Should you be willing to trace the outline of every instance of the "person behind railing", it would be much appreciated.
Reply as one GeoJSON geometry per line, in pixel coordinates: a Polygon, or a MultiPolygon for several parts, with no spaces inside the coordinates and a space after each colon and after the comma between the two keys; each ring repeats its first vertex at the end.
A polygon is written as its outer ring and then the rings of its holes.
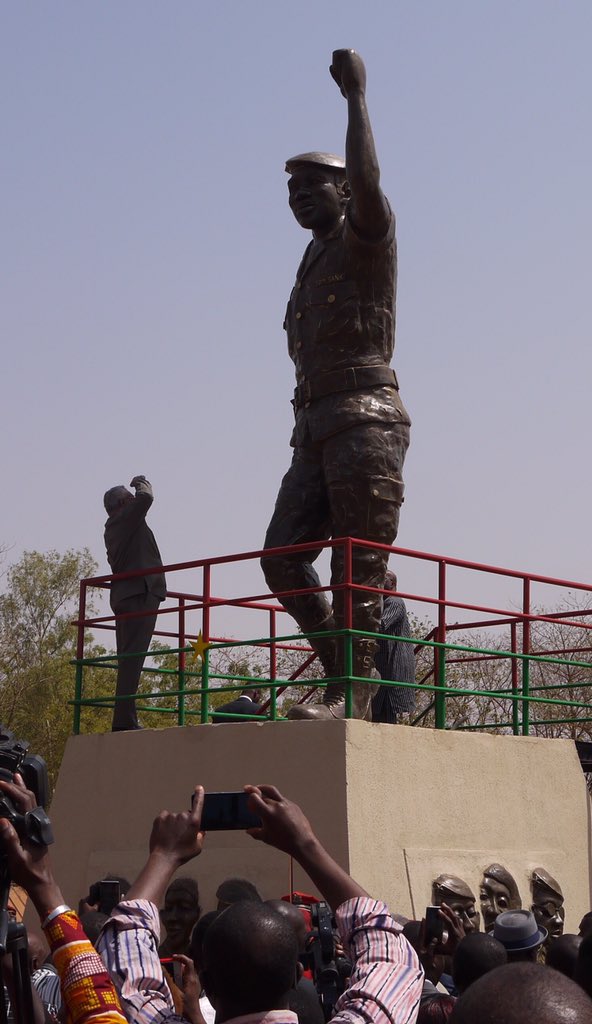
{"type": "Polygon", "coordinates": [[[236,722],[242,722],[249,721],[252,719],[242,717],[246,715],[256,715],[261,708],[260,699],[261,695],[259,690],[244,690],[240,693],[239,697],[215,709],[211,714],[213,723],[236,722]]]}
{"type": "MultiPolygon", "coordinates": [[[[382,679],[413,683],[415,679],[415,658],[413,644],[394,640],[379,639],[375,659],[376,667],[382,679]]],[[[388,685],[381,685],[372,700],[372,721],[393,724],[397,722],[399,714],[412,712],[415,707],[415,691],[412,687],[388,685]]],[[[384,596],[380,629],[380,633],[395,636],[410,637],[411,633],[406,607],[403,599],[393,594],[397,589],[397,578],[394,572],[387,570],[383,589],[391,593],[384,596]]]]}
{"type": "MultiPolygon", "coordinates": [[[[137,691],[146,653],[149,648],[156,623],[159,604],[166,596],[166,582],[163,572],[115,581],[111,584],[110,597],[111,608],[116,615],[116,644],[119,657],[116,690],[116,696],[133,696],[137,691]],[[118,618],[135,612],[145,613],[133,618],[118,618]],[[129,657],[139,653],[139,657],[129,657]]],[[[139,475],[133,478],[129,486],[135,489],[135,496],[123,486],[115,486],[104,494],[104,504],[108,517],[105,526],[104,537],[108,560],[113,574],[127,573],[136,570],[162,567],[162,560],[154,535],[146,523],[146,515],[153,502],[153,490],[146,477],[139,475]]],[[[139,730],[135,700],[116,701],[113,717],[112,731],[139,730]]]]}
{"type": "MultiPolygon", "coordinates": [[[[324,850],[299,806],[284,798],[273,786],[246,786],[251,809],[261,820],[261,827],[248,830],[251,836],[293,857],[306,872],[336,914],[339,932],[352,964],[351,983],[336,1004],[336,1024],[412,1024],[416,1019],[424,976],[416,955],[384,903],[371,898],[324,850]]],[[[128,894],[107,923],[98,944],[129,1017],[136,1024],[153,1024],[176,1020],[170,993],[164,983],[157,947],[159,931],[158,906],[173,873],[201,852],[205,838],[200,828],[204,789],[196,786],[192,810],[179,813],[162,812],[153,823],[148,860],[128,894]]],[[[297,979],[298,944],[292,929],[275,911],[262,903],[238,902],[217,915],[205,933],[201,983],[216,1011],[216,1024],[224,1024],[248,1014],[249,1024],[298,1024],[297,1016],[288,1009],[290,992],[297,979]]]]}

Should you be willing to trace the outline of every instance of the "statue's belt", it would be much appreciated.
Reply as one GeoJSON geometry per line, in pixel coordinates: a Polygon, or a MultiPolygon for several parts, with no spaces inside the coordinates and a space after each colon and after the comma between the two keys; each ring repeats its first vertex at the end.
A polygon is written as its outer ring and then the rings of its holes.
{"type": "Polygon", "coordinates": [[[313,401],[331,394],[354,390],[361,388],[383,384],[392,386],[398,390],[398,381],[394,370],[386,366],[362,366],[358,367],[350,367],[335,371],[324,373],[311,380],[306,379],[297,385],[294,392],[294,408],[299,408],[313,401]]]}

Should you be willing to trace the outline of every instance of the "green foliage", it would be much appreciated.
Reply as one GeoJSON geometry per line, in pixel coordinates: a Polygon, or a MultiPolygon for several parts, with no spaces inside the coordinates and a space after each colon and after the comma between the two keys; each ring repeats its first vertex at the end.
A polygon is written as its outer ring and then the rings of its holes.
{"type": "MultiPolygon", "coordinates": [[[[98,567],[87,548],[80,551],[69,550],[64,553],[28,551],[6,572],[5,591],[0,597],[0,722],[30,743],[30,751],[42,755],[47,760],[51,783],[55,783],[66,740],[72,731],[72,707],[67,703],[74,695],[74,670],[70,662],[75,655],[76,632],[71,623],[76,614],[80,579],[95,573],[98,567]]],[[[99,695],[103,682],[92,668],[86,671],[86,695],[99,695]]],[[[89,634],[85,652],[86,657],[104,653],[89,634]]],[[[93,732],[102,729],[105,713],[100,711],[93,722],[93,732]]],[[[94,613],[91,605],[86,614],[94,613]]]]}

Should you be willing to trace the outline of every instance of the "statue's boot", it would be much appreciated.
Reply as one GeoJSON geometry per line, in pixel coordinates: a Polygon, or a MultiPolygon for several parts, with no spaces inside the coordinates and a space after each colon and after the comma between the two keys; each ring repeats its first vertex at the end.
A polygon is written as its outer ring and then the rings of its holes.
{"type": "MultiPolygon", "coordinates": [[[[371,700],[378,688],[378,683],[369,681],[381,678],[374,664],[375,641],[361,640],[354,643],[353,675],[369,678],[367,683],[353,682],[352,687],[352,710],[354,718],[371,720],[371,700]]],[[[288,712],[288,718],[292,720],[320,720],[341,719],[345,718],[345,705],[346,683],[328,683],[321,702],[294,705],[288,712]]]]}

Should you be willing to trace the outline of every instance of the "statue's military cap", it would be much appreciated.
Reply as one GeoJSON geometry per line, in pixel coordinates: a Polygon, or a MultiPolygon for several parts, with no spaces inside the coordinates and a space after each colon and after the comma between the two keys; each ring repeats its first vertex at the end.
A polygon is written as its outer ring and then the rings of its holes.
{"type": "Polygon", "coordinates": [[[285,171],[289,174],[293,174],[296,169],[305,166],[314,166],[330,170],[335,174],[345,177],[346,172],[345,161],[340,157],[336,155],[328,153],[314,151],[297,155],[288,159],[285,166],[285,171]]]}
{"type": "Polygon", "coordinates": [[[563,900],[564,896],[560,885],[555,878],[548,873],[544,868],[535,868],[532,873],[532,881],[533,885],[559,899],[563,900]]]}

